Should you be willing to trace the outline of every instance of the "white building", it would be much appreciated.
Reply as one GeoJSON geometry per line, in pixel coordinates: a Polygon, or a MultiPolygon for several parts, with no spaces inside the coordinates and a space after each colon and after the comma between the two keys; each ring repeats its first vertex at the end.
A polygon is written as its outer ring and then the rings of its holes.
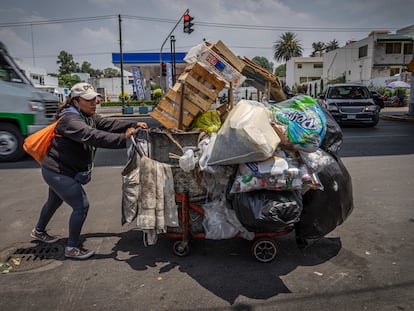
{"type": "Polygon", "coordinates": [[[47,75],[46,69],[41,68],[33,66],[30,65],[26,63],[19,59],[14,59],[17,64],[33,84],[35,87],[39,86],[43,86],[58,87],[58,78],[56,77],[52,77],[47,75]]]}
{"type": "Polygon", "coordinates": [[[323,79],[328,81],[336,78],[343,77],[346,82],[354,81],[358,81],[368,85],[372,79],[384,77],[390,77],[403,72],[408,64],[413,59],[413,47],[414,25],[402,29],[393,34],[388,31],[373,31],[364,39],[357,41],[351,42],[343,47],[327,53],[323,55],[323,79]]]}
{"type": "MultiPolygon", "coordinates": [[[[119,95],[121,91],[122,87],[121,85],[122,81],[120,77],[113,77],[111,78],[92,78],[90,81],[98,93],[100,93],[106,101],[119,101],[119,95]]],[[[133,84],[134,82],[132,73],[124,71],[124,92],[125,92],[132,96],[134,91],[133,84]]]]}
{"type": "Polygon", "coordinates": [[[323,87],[328,81],[342,78],[346,82],[360,82],[367,85],[380,85],[384,86],[394,80],[400,79],[405,80],[409,79],[410,75],[402,74],[413,57],[414,24],[397,31],[393,34],[385,30],[372,32],[364,39],[357,41],[349,41],[345,46],[323,54],[322,57],[301,57],[293,58],[286,63],[286,82],[289,87],[296,87],[299,85],[307,85],[309,94],[313,95],[319,93],[323,87]]]}
{"type": "Polygon", "coordinates": [[[286,62],[286,84],[291,88],[295,86],[305,84],[312,81],[321,79],[323,72],[323,57],[295,57],[286,62]]]}

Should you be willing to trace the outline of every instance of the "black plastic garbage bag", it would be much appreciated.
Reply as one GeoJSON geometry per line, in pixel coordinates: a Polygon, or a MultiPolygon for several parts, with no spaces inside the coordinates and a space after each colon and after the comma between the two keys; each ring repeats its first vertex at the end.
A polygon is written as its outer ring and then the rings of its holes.
{"type": "Polygon", "coordinates": [[[323,106],[321,106],[326,116],[326,133],[324,138],[320,146],[321,149],[330,153],[336,156],[342,145],[343,136],[341,128],[339,125],[327,109],[323,106]]]}
{"type": "Polygon", "coordinates": [[[280,191],[261,190],[257,191],[245,192],[237,193],[232,195],[232,205],[238,219],[248,230],[256,232],[276,232],[282,230],[288,226],[293,224],[298,221],[302,210],[302,202],[300,193],[297,191],[280,191]]]}
{"type": "Polygon", "coordinates": [[[316,152],[303,155],[307,164],[311,166],[313,170],[317,172],[320,180],[325,190],[309,190],[302,195],[303,203],[303,210],[299,220],[295,225],[296,236],[300,238],[311,239],[317,239],[323,237],[345,221],[352,211],[354,207],[353,203],[352,182],[351,177],[340,158],[336,158],[320,149],[316,152]]]}

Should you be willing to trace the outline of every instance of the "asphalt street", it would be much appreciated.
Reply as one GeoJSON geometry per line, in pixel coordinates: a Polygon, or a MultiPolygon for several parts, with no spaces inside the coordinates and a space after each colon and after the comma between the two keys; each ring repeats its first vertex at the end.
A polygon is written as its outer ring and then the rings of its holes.
{"type": "MultiPolygon", "coordinates": [[[[346,221],[325,237],[304,250],[298,250],[293,233],[277,238],[278,254],[273,262],[265,264],[255,260],[250,252],[251,242],[241,239],[215,241],[209,240],[194,240],[188,257],[177,257],[172,252],[172,239],[161,235],[156,245],[149,247],[143,246],[142,235],[133,225],[121,226],[121,165],[96,167],[92,182],[85,187],[91,202],[91,208],[83,230],[85,246],[96,250],[96,255],[88,261],[63,259],[62,254],[70,208],[64,204],[55,216],[49,226],[50,233],[61,235],[62,241],[46,248],[30,239],[29,235],[48,192],[36,163],[19,166],[0,165],[0,229],[1,272],[0,277],[0,310],[210,310],[414,310],[414,267],[412,263],[414,251],[414,199],[411,194],[414,182],[414,154],[403,152],[385,155],[346,156],[342,159],[352,177],[355,210],[346,221]],[[50,254],[41,260],[42,251],[50,254]],[[35,259],[32,252],[39,256],[35,259]]],[[[413,134],[413,125],[402,126],[402,131],[413,134]]],[[[382,143],[393,140],[384,135],[382,143]]],[[[384,127],[392,121],[384,120],[384,127]]]]}

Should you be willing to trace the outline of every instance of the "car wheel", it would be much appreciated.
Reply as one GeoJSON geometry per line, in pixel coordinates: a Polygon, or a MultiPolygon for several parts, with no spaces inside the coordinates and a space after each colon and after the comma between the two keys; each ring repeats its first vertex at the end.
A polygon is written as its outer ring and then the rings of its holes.
{"type": "Polygon", "coordinates": [[[25,153],[23,149],[23,139],[24,139],[19,130],[15,125],[8,123],[2,123],[0,126],[0,162],[11,161],[16,161],[23,157],[25,153]]]}
{"type": "Polygon", "coordinates": [[[378,114],[374,117],[373,122],[371,125],[373,127],[377,125],[379,121],[380,117],[379,119],[379,114],[378,114]]]}

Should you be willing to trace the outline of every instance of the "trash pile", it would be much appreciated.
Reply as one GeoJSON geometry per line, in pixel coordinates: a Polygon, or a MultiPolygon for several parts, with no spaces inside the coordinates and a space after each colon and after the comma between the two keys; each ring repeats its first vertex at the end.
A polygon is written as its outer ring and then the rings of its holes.
{"type": "MultiPolygon", "coordinates": [[[[352,184],[350,176],[338,155],[342,140],[342,130],[329,113],[312,98],[304,95],[285,100],[279,78],[245,58],[241,59],[235,55],[220,41],[215,44],[203,43],[190,50],[186,57],[189,64],[175,86],[169,90],[151,116],[162,124],[161,128],[151,129],[147,138],[137,140],[145,145],[146,155],[153,160],[168,164],[172,171],[175,192],[189,192],[191,199],[203,197],[202,207],[205,213],[201,223],[207,239],[228,239],[238,234],[247,239],[253,239],[256,232],[276,232],[291,228],[295,229],[296,237],[300,239],[315,239],[325,236],[343,222],[353,210],[352,184]],[[270,104],[265,100],[261,101],[245,100],[211,109],[219,93],[225,87],[236,87],[246,80],[278,103],[270,104]]],[[[140,213],[136,211],[146,202],[130,202],[123,196],[123,223],[131,223],[140,213]]],[[[135,162],[134,169],[143,170],[142,163],[131,157],[127,167],[131,168],[131,158],[135,162]]],[[[133,170],[125,168],[123,177],[134,175],[133,170]]],[[[133,200],[141,200],[138,194],[133,200]]],[[[171,216],[171,203],[168,210],[171,216]]],[[[166,232],[164,227],[159,233],[166,232]]],[[[175,213],[174,222],[178,219],[175,213]]],[[[139,179],[135,186],[139,187],[139,179]]]]}

